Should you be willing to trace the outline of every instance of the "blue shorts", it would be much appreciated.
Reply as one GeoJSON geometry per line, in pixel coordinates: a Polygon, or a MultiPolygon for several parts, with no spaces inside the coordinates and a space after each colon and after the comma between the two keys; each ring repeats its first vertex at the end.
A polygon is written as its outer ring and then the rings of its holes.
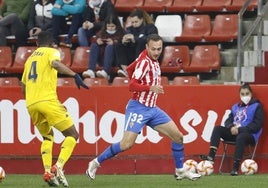
{"type": "Polygon", "coordinates": [[[154,129],[154,127],[160,124],[168,123],[171,119],[167,114],[167,113],[162,110],[158,107],[148,107],[142,104],[135,100],[131,99],[128,103],[127,105],[125,117],[125,131],[130,131],[139,134],[145,125],[146,125],[154,129]]]}

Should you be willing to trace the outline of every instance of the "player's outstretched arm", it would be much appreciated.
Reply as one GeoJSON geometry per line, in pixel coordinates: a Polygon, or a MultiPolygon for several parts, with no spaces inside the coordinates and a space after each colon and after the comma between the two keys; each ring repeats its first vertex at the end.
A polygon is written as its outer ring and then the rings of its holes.
{"type": "Polygon", "coordinates": [[[73,71],[68,67],[59,61],[53,61],[52,66],[54,68],[61,74],[63,74],[74,77],[76,85],[77,85],[77,86],[79,90],[81,86],[82,87],[86,89],[89,89],[89,87],[84,83],[82,79],[79,75],[80,74],[78,74],[73,71]]]}

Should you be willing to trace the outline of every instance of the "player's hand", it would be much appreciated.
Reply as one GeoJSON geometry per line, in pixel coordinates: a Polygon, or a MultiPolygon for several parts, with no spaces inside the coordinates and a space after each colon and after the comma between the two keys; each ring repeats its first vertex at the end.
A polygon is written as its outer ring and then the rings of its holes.
{"type": "Polygon", "coordinates": [[[159,85],[154,85],[156,86],[151,86],[150,89],[150,91],[152,91],[158,94],[163,94],[164,92],[163,86],[159,85]]]}
{"type": "Polygon", "coordinates": [[[79,74],[76,73],[74,76],[75,82],[78,88],[79,89],[80,89],[80,85],[81,86],[86,89],[89,89],[89,87],[84,83],[82,79],[79,75],[79,74]]]}

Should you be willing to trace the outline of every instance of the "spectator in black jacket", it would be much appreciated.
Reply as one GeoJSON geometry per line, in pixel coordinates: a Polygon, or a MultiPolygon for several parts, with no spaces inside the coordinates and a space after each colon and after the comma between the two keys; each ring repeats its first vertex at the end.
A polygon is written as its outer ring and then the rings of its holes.
{"type": "Polygon", "coordinates": [[[127,77],[126,67],[137,58],[140,53],[145,49],[146,40],[148,35],[152,34],[156,34],[159,32],[158,31],[152,19],[145,10],[137,9],[131,12],[129,17],[131,24],[132,25],[126,28],[126,33],[123,37],[122,41],[117,45],[116,50],[116,57],[117,65],[120,69],[118,71],[119,76],[123,76],[127,77]]]}
{"type": "Polygon", "coordinates": [[[78,30],[78,41],[80,46],[90,46],[89,41],[92,36],[96,35],[96,34],[102,27],[104,23],[105,18],[111,15],[115,15],[115,9],[113,3],[109,0],[89,0],[89,2],[84,13],[84,17],[83,24],[78,30]]]}
{"type": "Polygon", "coordinates": [[[51,11],[55,2],[55,0],[34,0],[34,1],[31,8],[29,16],[27,28],[28,28],[29,34],[30,37],[34,37],[38,35],[41,31],[48,31],[52,33],[52,15],[51,11]]]}

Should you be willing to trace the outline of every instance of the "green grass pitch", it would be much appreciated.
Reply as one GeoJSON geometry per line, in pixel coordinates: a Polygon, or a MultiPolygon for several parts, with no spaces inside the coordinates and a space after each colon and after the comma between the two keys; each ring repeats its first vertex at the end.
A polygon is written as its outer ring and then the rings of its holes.
{"type": "MultiPolygon", "coordinates": [[[[69,188],[86,188],[90,187],[99,188],[97,187],[104,188],[170,188],[174,187],[187,188],[235,188],[239,187],[246,188],[267,188],[268,184],[268,174],[259,174],[248,176],[241,175],[233,177],[229,175],[219,175],[203,176],[200,180],[192,181],[185,179],[179,181],[175,180],[172,175],[100,175],[96,174],[96,179],[93,181],[88,179],[86,175],[82,174],[80,175],[66,175],[69,182],[69,188]]],[[[43,180],[41,175],[29,175],[11,174],[6,176],[6,179],[0,184],[0,188],[30,188],[49,187],[43,180]]]]}

